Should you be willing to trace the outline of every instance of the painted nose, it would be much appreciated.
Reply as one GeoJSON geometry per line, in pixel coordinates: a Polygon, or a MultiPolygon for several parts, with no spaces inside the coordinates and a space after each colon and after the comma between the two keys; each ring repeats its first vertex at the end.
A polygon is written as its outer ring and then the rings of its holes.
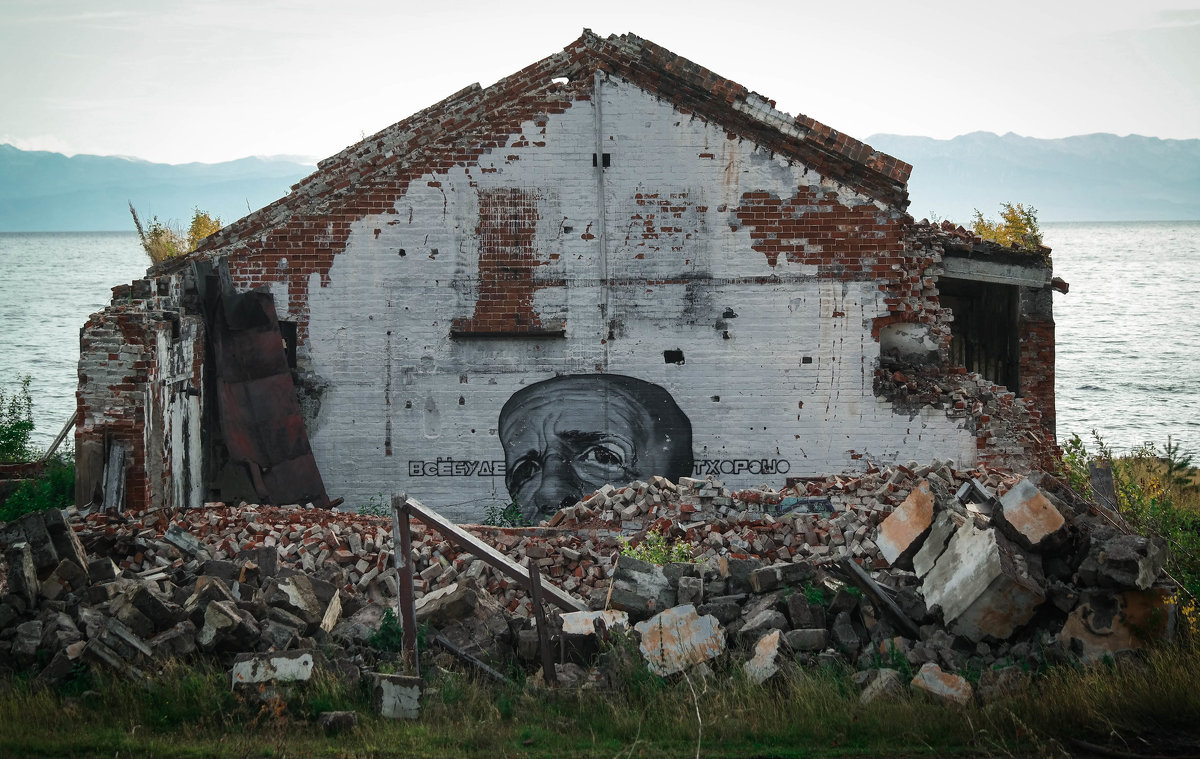
{"type": "Polygon", "coordinates": [[[558,455],[548,457],[544,460],[540,483],[532,499],[539,515],[549,515],[562,508],[570,506],[577,502],[582,495],[582,490],[573,470],[567,461],[558,455]]]}

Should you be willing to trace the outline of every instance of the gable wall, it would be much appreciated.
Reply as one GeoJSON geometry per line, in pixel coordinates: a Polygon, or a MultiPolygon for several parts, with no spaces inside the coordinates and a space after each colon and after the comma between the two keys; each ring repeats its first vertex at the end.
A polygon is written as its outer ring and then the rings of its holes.
{"type": "Polygon", "coordinates": [[[329,492],[356,506],[381,493],[405,491],[461,521],[480,517],[485,505],[508,502],[496,420],[503,403],[519,388],[561,374],[609,373],[636,377],[667,389],[693,426],[693,474],[715,473],[731,486],[783,485],[786,477],[864,467],[867,461],[951,457],[968,464],[976,454],[975,434],[937,409],[899,412],[873,394],[879,329],[893,322],[932,323],[937,305],[922,275],[934,262],[905,252],[902,225],[908,217],[673,107],[615,76],[601,85],[600,114],[586,93],[561,111],[524,123],[500,145],[476,158],[405,179],[403,188],[372,187],[367,204],[395,193],[396,200],[358,218],[335,214],[292,233],[302,240],[345,234],[344,251],[315,267],[305,253],[281,255],[268,249],[231,260],[231,270],[241,287],[270,285],[281,317],[302,322],[301,367],[319,388],[308,432],[329,492]],[[611,155],[602,179],[591,158],[597,152],[611,155]],[[684,363],[667,363],[664,351],[682,351],[684,363]]]}

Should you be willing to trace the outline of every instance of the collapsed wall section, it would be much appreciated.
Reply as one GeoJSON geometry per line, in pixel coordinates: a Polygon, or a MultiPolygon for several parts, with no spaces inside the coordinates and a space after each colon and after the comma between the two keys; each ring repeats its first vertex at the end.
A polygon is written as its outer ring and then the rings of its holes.
{"type": "Polygon", "coordinates": [[[140,509],[165,506],[199,506],[204,501],[201,448],[205,343],[203,316],[181,309],[180,277],[139,280],[113,289],[112,304],[93,315],[81,329],[75,436],[76,458],[76,503],[140,509]]]}

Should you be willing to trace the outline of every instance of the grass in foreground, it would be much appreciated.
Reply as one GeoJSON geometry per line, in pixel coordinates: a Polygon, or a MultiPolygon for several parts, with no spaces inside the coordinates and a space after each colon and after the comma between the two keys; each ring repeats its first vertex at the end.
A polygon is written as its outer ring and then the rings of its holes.
{"type": "Polygon", "coordinates": [[[173,665],[146,689],[116,681],[80,682],[58,693],[19,679],[0,685],[0,755],[35,757],[354,757],[363,756],[466,757],[689,757],[698,754],[707,757],[779,757],[1057,754],[1081,741],[1136,750],[1144,739],[1198,740],[1200,701],[1193,684],[1200,681],[1200,650],[1191,644],[1152,651],[1139,659],[1084,668],[1068,666],[1053,669],[1025,694],[983,707],[949,708],[912,697],[862,707],[847,671],[793,672],[781,682],[758,688],[741,679],[735,667],[708,683],[660,679],[642,670],[630,672],[620,692],[548,692],[541,689],[502,687],[444,671],[429,682],[419,722],[395,722],[372,717],[366,690],[328,678],[318,679],[284,702],[259,700],[229,692],[225,673],[210,668],[173,665]],[[318,712],[353,708],[361,713],[359,726],[346,734],[326,737],[314,724],[318,712]]]}

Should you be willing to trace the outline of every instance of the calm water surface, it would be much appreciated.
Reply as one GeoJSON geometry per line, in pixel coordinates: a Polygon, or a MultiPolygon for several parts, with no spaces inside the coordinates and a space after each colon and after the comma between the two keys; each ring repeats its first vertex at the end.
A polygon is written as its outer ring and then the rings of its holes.
{"type": "MultiPolygon", "coordinates": [[[[1055,273],[1070,283],[1070,293],[1054,295],[1058,345],[1057,378],[1058,426],[1060,440],[1074,431],[1087,438],[1093,428],[1120,451],[1148,441],[1161,445],[1169,434],[1193,451],[1200,450],[1200,269],[1200,222],[1045,224],[1045,242],[1054,249],[1055,273]]],[[[15,376],[31,374],[37,442],[46,446],[73,411],[79,329],[90,314],[102,308],[111,297],[110,288],[142,276],[148,263],[133,233],[0,233],[0,381],[9,389],[15,376]]]]}

